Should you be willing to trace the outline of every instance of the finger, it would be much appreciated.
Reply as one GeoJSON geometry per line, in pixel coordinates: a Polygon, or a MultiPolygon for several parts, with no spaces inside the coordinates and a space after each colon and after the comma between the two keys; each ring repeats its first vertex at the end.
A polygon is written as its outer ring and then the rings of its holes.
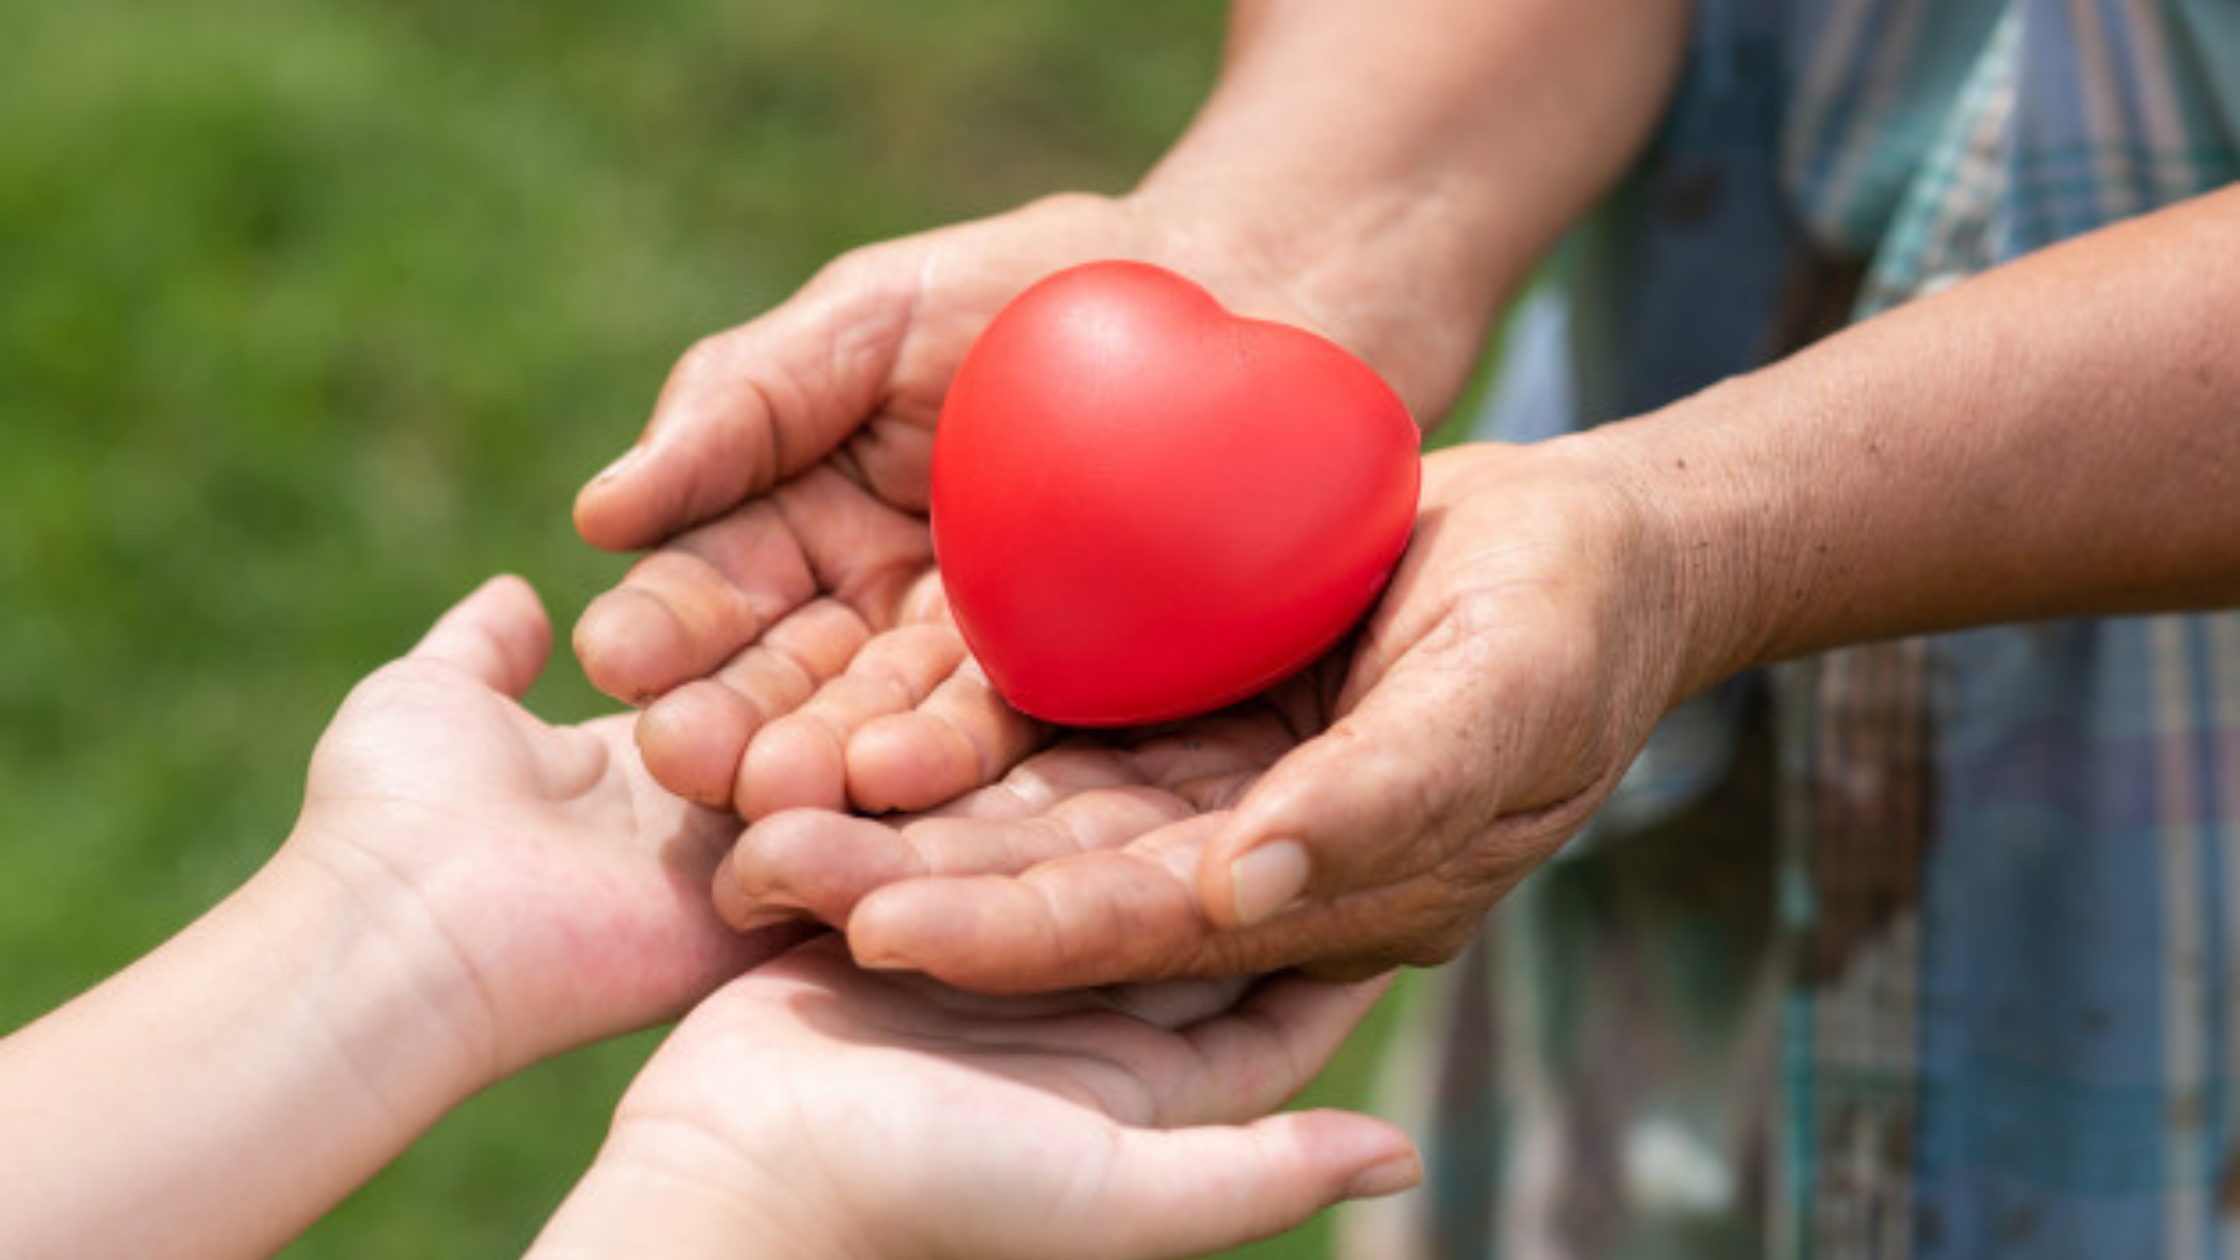
{"type": "Polygon", "coordinates": [[[710,678],[685,683],[650,704],[638,720],[637,741],[650,773],[668,789],[708,807],[730,810],[742,760],[749,742],[771,717],[790,712],[808,700],[823,683],[838,675],[870,636],[869,628],[855,611],[832,600],[816,600],[786,618],[710,678]]]}
{"type": "Polygon", "coordinates": [[[1264,980],[1230,1013],[1206,1019],[1185,1033],[1198,1052],[1197,1063],[1161,1082],[1159,1121],[1168,1125],[1238,1121],[1282,1106],[1312,1082],[1389,988],[1390,973],[1370,981],[1338,985],[1287,974],[1264,980]]]}
{"type": "Polygon", "coordinates": [[[878,267],[835,268],[764,317],[700,341],[682,356],[661,392],[643,437],[580,492],[574,509],[578,531],[594,546],[618,550],[648,546],[767,490],[827,456],[875,411],[901,351],[912,311],[906,275],[878,267]]]}
{"type": "Polygon", "coordinates": [[[410,652],[409,658],[442,662],[458,669],[502,694],[516,698],[525,694],[543,668],[550,651],[550,628],[537,595],[526,581],[516,576],[502,575],[488,580],[442,615],[410,652]]]}
{"type": "Polygon", "coordinates": [[[1276,762],[1244,795],[1223,831],[1209,846],[1196,880],[1208,917],[1226,928],[1266,922],[1312,897],[1327,898],[1402,881],[1435,867],[1500,807],[1499,761],[1518,754],[1479,715],[1498,711],[1496,698],[1485,694],[1492,668],[1453,669],[1408,658],[1379,680],[1353,712],[1276,762]]]}
{"type": "Polygon", "coordinates": [[[1196,979],[1105,990],[1077,989],[1040,994],[990,995],[959,989],[915,973],[866,973],[856,965],[838,935],[831,935],[765,971],[764,978],[805,978],[821,989],[857,994],[878,992],[880,1004],[924,1010],[921,1027],[927,1037],[997,1053],[1038,1052],[1055,1057],[1100,1052],[1115,1070],[1082,1090],[1109,1114],[1132,1123],[1148,1123],[1155,1110],[1134,1073],[1136,1063],[1176,1057],[1177,1031],[1229,1010],[1257,983],[1256,978],[1196,979]],[[1107,1081],[1126,1077],[1132,1088],[1105,1088],[1107,1081]]]}
{"type": "MultiPolygon", "coordinates": [[[[1436,873],[1318,902],[1249,929],[1222,929],[1210,921],[1193,895],[1192,880],[1206,843],[1225,820],[1222,813],[1192,814],[1186,803],[1180,820],[1125,840],[1116,848],[1047,857],[1015,874],[903,876],[864,892],[845,921],[845,932],[859,965],[879,970],[919,970],[961,988],[1001,994],[1051,991],[1198,976],[1257,975],[1303,965],[1330,979],[1359,980],[1403,964],[1451,958],[1473,920],[1454,918],[1451,890],[1436,873]]],[[[1034,855],[1024,850],[1010,856],[1013,863],[1034,855]]]]}
{"type": "MultiPolygon", "coordinates": [[[[1097,1045],[1127,1069],[1149,1089],[1151,1109],[1141,1119],[1162,1127],[1239,1122],[1261,1115],[1288,1101],[1317,1075],[1390,984],[1390,973],[1359,983],[1333,984],[1286,973],[1271,977],[1241,976],[1184,978],[1054,993],[1047,1000],[1094,998],[1096,1011],[1118,1011],[1132,1023],[1122,1026],[1103,1020],[1063,1029],[1057,1046],[1097,1045]],[[1179,1032],[1192,1047],[1193,1055],[1175,1056],[1171,1034],[1179,1032]]],[[[937,991],[953,1004],[1025,1002],[1021,996],[985,997],[943,986],[937,991]]]]}
{"type": "Polygon", "coordinates": [[[743,816],[757,819],[784,809],[807,807],[839,809],[848,805],[847,745],[855,730],[875,718],[910,711],[963,659],[963,643],[950,626],[915,623],[871,637],[852,657],[842,675],[827,682],[797,709],[766,723],[750,740],[739,766],[734,798],[743,816]]]}
{"type": "Polygon", "coordinates": [[[616,698],[635,703],[654,697],[689,679],[706,676],[781,617],[814,596],[817,579],[775,504],[763,500],[677,539],[674,543],[637,561],[618,587],[595,598],[579,618],[574,633],[575,650],[591,683],[616,698]]]}
{"type": "MultiPolygon", "coordinates": [[[[847,748],[851,797],[860,808],[944,809],[961,794],[1008,772],[1007,786],[1017,787],[1029,769],[1065,766],[1070,758],[1126,762],[1130,780],[1159,786],[1204,809],[1226,807],[1250,780],[1298,741],[1276,712],[1260,706],[1240,706],[1174,726],[1146,732],[1117,732],[1076,739],[1077,752],[1061,747],[1039,752],[1056,731],[1015,711],[995,692],[977,663],[969,659],[914,712],[876,720],[859,729],[847,748]]],[[[960,799],[979,801],[978,793],[960,799]]]]}
{"type": "MultiPolygon", "coordinates": [[[[1184,1029],[1233,1010],[1257,983],[1251,976],[1226,977],[1191,977],[1144,983],[1115,985],[1095,990],[1073,990],[1095,994],[1107,1006],[1148,1027],[1169,1032],[1184,1029]]],[[[1210,1117],[1176,1123],[1210,1122],[1210,1117]]],[[[1019,998],[995,999],[1014,1002],[1019,998]]]]}
{"type": "Polygon", "coordinates": [[[719,913],[734,929],[747,930],[788,919],[813,918],[835,924],[845,923],[848,912],[869,889],[927,873],[916,851],[891,826],[840,812],[804,809],[779,812],[757,820],[744,831],[716,876],[715,899],[719,913]]]}
{"type": "Polygon", "coordinates": [[[1338,1201],[1396,1193],[1421,1181],[1422,1162],[1408,1136],[1383,1121],[1348,1112],[1321,1110],[1272,1116],[1246,1126],[1170,1130],[1124,1130],[1107,1177],[1094,1196],[1092,1214],[1105,1219],[1080,1222],[1067,1244],[1092,1256],[1190,1256],[1222,1251],[1283,1232],[1338,1201]]]}
{"type": "Polygon", "coordinates": [[[1132,756],[1096,742],[1076,741],[1055,746],[1022,762],[996,783],[953,799],[918,816],[993,819],[1024,819],[1047,811],[1073,796],[1104,789],[1144,785],[1142,775],[1132,756]]]}
{"type": "Polygon", "coordinates": [[[1269,713],[1245,708],[1226,710],[1141,740],[1128,748],[1127,757],[1144,782],[1157,785],[1195,804],[1201,811],[1223,809],[1235,803],[1241,792],[1298,740],[1269,713]]]}
{"type": "Polygon", "coordinates": [[[879,887],[909,879],[987,874],[1016,874],[1056,858],[1121,845],[1183,815],[1186,807],[1169,795],[1142,788],[1124,787],[1079,793],[1055,805],[1010,817],[927,817],[896,828],[851,815],[823,810],[794,810],[777,813],[750,826],[733,849],[718,893],[727,921],[740,928],[805,915],[836,925],[847,923],[860,900],[879,887]]]}
{"type": "MultiPolygon", "coordinates": [[[[771,492],[770,501],[785,519],[789,540],[798,546],[819,588],[859,611],[875,629],[887,629],[906,620],[935,621],[943,606],[939,579],[934,573],[930,527],[922,506],[898,505],[829,462],[803,472],[771,492]]],[[[758,574],[750,567],[726,567],[735,581],[750,583],[758,574]]]]}
{"type": "Polygon", "coordinates": [[[711,679],[686,683],[650,704],[635,722],[634,735],[639,754],[650,775],[668,791],[711,810],[731,810],[732,791],[743,751],[759,724],[759,715],[745,697],[711,679]]]}
{"type": "Polygon", "coordinates": [[[1013,709],[991,685],[977,663],[967,658],[912,711],[876,717],[860,725],[846,746],[848,795],[858,808],[874,812],[927,810],[998,779],[1050,738],[1050,729],[1013,709]]]}
{"type": "Polygon", "coordinates": [[[846,933],[858,963],[873,968],[921,970],[961,987],[987,992],[1029,992],[1221,972],[1221,956],[1210,950],[1210,928],[1196,906],[1190,878],[1200,848],[1220,819],[1218,814],[1187,818],[1127,847],[1062,857],[1033,866],[1017,877],[994,875],[913,879],[887,884],[863,896],[846,922],[846,933]]]}
{"type": "Polygon", "coordinates": [[[819,466],[715,521],[684,534],[635,564],[620,587],[593,601],[577,624],[576,649],[593,684],[616,697],[637,702],[713,672],[821,592],[850,608],[874,629],[885,629],[935,603],[930,532],[923,517],[896,510],[830,466],[819,466]]]}
{"type": "Polygon", "coordinates": [[[901,828],[897,836],[915,852],[920,875],[943,877],[978,875],[1021,875],[1042,864],[1087,853],[1116,850],[1160,828],[1189,817],[1189,805],[1164,791],[1126,784],[1077,794],[1053,806],[1015,818],[928,815],[901,828]]]}

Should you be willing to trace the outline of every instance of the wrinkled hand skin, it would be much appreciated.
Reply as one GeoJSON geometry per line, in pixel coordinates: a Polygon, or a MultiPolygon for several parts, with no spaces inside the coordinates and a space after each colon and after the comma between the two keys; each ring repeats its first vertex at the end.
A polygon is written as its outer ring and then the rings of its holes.
{"type": "Polygon", "coordinates": [[[698,343],[678,363],[637,446],[584,489],[576,505],[577,528],[592,544],[616,550],[655,547],[578,620],[574,645],[592,683],[643,709],[636,738],[656,780],[692,801],[757,819],[787,808],[923,809],[990,780],[1049,739],[1049,732],[1003,705],[967,655],[942,600],[927,518],[932,435],[946,385],[973,338],[1013,295],[1056,269],[1101,257],[1159,262],[1195,277],[1238,313],[1304,323],[1273,285],[1257,278],[1244,252],[1194,240],[1117,200],[1067,194],[991,219],[868,247],[840,257],[791,299],[761,318],[698,343]]]}
{"type": "Polygon", "coordinates": [[[1076,735],[1026,759],[1001,780],[927,812],[876,819],[823,810],[786,810],[755,820],[716,879],[718,907],[736,927],[806,916],[841,928],[865,966],[919,969],[964,987],[1009,993],[1181,975],[1263,972],[1292,966],[1339,978],[1443,961],[1460,951],[1490,906],[1572,835],[1608,794],[1679,687],[1672,566],[1654,521],[1572,442],[1527,447],[1471,446],[1430,456],[1419,523],[1405,562],[1363,632],[1316,668],[1248,704],[1153,731],[1076,735]],[[1238,888],[1238,857],[1274,841],[1294,841],[1305,853],[1304,888],[1238,888]]]}
{"type": "Polygon", "coordinates": [[[1252,703],[1157,730],[1086,735],[1047,729],[1007,707],[969,657],[942,602],[925,513],[933,428],[946,384],[976,332],[1019,290],[1057,268],[1096,257],[1139,257],[1195,277],[1236,313],[1316,326],[1252,258],[1165,228],[1124,202],[1074,196],[844,256],[777,310],[699,345],[678,366],[638,447],[578,499],[577,525],[589,542],[616,549],[656,546],[578,622],[575,646],[594,684],[644,706],[635,734],[649,772],[669,790],[752,823],[716,880],[717,903],[736,925],[803,917],[843,927],[865,965],[921,969],[963,986],[1009,992],[1294,966],[1345,978],[1456,954],[1490,905],[1585,822],[1673,696],[1674,570],[1654,521],[1576,441],[1452,451],[1428,459],[1422,509],[1407,559],[1363,631],[1331,658],[1252,703]]]}

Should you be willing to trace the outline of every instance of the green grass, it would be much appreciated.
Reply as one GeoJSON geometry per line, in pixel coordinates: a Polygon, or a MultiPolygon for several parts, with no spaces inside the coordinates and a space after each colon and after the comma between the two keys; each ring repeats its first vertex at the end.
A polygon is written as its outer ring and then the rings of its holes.
{"type": "MultiPolygon", "coordinates": [[[[694,337],[752,316],[851,245],[996,210],[1050,189],[1123,187],[1182,124],[1215,64],[1218,10],[1191,0],[746,2],[196,0],[176,5],[0,4],[0,631],[0,1027],[22,1022],[147,950],[248,874],[288,829],[309,745],[352,680],[405,647],[437,611],[487,573],[510,568],[534,579],[562,625],[621,568],[574,539],[566,512],[576,485],[633,437],[668,366],[694,337]]],[[[288,1253],[299,1258],[496,1255],[519,1250],[594,1147],[613,1099],[650,1042],[642,1037],[551,1063],[476,1100],[288,1253]]],[[[563,657],[531,702],[554,718],[587,716],[599,703],[563,657]]],[[[1356,1098],[1364,1051],[1353,1054],[1317,1099],[1356,1098]]],[[[1321,1254],[1313,1231],[1252,1253],[1265,1258],[1321,1254]]]]}

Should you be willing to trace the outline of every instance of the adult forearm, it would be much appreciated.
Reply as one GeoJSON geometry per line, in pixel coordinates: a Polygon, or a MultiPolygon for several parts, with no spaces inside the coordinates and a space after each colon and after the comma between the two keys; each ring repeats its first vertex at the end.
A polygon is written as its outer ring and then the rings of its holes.
{"type": "Polygon", "coordinates": [[[1423,420],[1437,419],[1458,389],[1494,315],[1538,257],[1618,174],[1644,141],[1670,89],[1685,42],[1685,0],[1623,4],[1602,0],[1422,0],[1373,5],[1306,0],[1245,0],[1235,6],[1222,79],[1189,130],[1134,195],[1201,227],[1225,254],[1254,259],[1323,329],[1385,371],[1423,420]]]}
{"type": "Polygon", "coordinates": [[[348,898],[312,871],[278,863],[157,951],[77,1000],[0,1043],[0,1114],[7,1117],[7,1141],[0,1144],[0,1255],[221,1257],[268,1254],[337,1202],[475,1086],[471,1054],[431,1030],[451,1025],[407,966],[368,943],[374,934],[357,930],[348,898]]]}
{"type": "Polygon", "coordinates": [[[1676,596],[1698,625],[1684,689],[1733,669],[1848,642],[2012,620],[2240,605],[2240,267],[2240,188],[2234,188],[2050,249],[1850,329],[1783,363],[1583,440],[1668,527],[1680,563],[1676,596]]]}

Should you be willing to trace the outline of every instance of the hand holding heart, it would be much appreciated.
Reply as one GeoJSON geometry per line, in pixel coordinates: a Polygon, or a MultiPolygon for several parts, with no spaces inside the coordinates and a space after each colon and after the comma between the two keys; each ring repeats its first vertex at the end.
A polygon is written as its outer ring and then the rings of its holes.
{"type": "Polygon", "coordinates": [[[791,806],[922,809],[989,781],[1048,737],[999,698],[967,654],[946,609],[927,520],[935,419],[960,360],[1000,306],[1046,274],[1099,257],[1159,260],[1208,284],[1238,314],[1283,318],[1295,305],[1259,279],[1246,252],[1191,239],[1125,203],[1075,195],[1047,199],[1005,216],[862,249],[838,259],[793,298],[760,319],[703,341],[679,362],[637,447],[582,491],[576,517],[586,539],[610,548],[652,547],[617,588],[594,601],[576,626],[576,649],[592,682],[616,697],[645,704],[637,735],[650,772],[682,796],[753,817],[791,806]]]}
{"type": "Polygon", "coordinates": [[[1580,827],[1615,784],[1674,689],[1661,538],[1580,443],[1465,447],[1426,458],[1422,510],[1408,555],[1354,647],[1246,704],[1154,729],[1080,733],[1022,763],[999,783],[925,814],[875,819],[809,809],[776,814],[749,827],[717,881],[718,906],[736,926],[806,915],[843,928],[858,958],[873,966],[918,968],[964,986],[1008,993],[1182,974],[1257,972],[1299,965],[1324,974],[1351,975],[1448,959],[1470,938],[1487,908],[1580,827]]]}
{"type": "Polygon", "coordinates": [[[1003,703],[967,656],[942,598],[926,521],[934,416],[966,349],[1004,303],[1044,274],[1096,257],[1159,257],[1209,284],[1233,312],[1258,316],[1290,308],[1281,295],[1254,285],[1218,250],[1196,256],[1118,203],[1067,197],[1007,217],[851,254],[769,316],[704,343],[678,366],[636,455],[585,491],[577,510],[586,537],[613,547],[667,541],[583,616],[576,643],[592,679],[615,694],[653,700],[638,727],[649,770],[674,790],[757,817],[717,890],[734,922],[796,911],[848,926],[859,950],[985,987],[1014,988],[1309,961],[1343,972],[1447,956],[1469,936],[1486,905],[1581,822],[1612,784],[1665,698],[1661,662],[1648,658],[1666,617],[1655,581],[1632,581],[1643,545],[1640,513],[1559,452],[1484,450],[1430,460],[1412,551],[1349,658],[1326,661],[1280,689],[1283,699],[1185,721],[1158,742],[1125,731],[1076,738],[1022,765],[1050,734],[1003,703]],[[923,809],[1006,775],[1011,781],[952,805],[931,829],[785,808],[923,809]],[[1004,878],[920,880],[915,875],[978,873],[1004,878]]]}

